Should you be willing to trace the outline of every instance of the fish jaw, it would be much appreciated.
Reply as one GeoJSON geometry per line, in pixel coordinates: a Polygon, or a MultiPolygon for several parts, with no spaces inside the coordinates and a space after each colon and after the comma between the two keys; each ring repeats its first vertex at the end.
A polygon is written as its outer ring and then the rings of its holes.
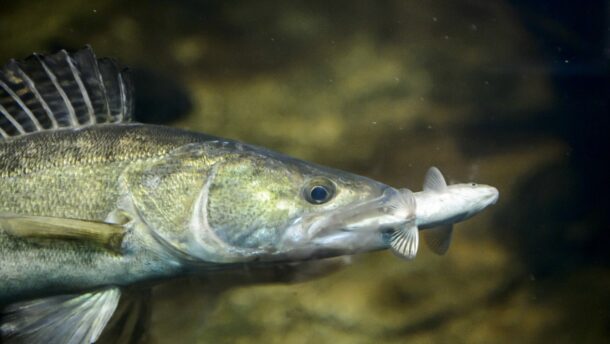
{"type": "Polygon", "coordinates": [[[330,211],[297,218],[287,230],[281,240],[277,253],[273,258],[282,260],[286,259],[295,260],[324,258],[334,256],[349,255],[389,248],[390,239],[392,234],[396,229],[415,218],[415,209],[409,207],[404,204],[402,195],[410,191],[405,189],[401,190],[386,186],[381,195],[377,198],[330,211]]]}

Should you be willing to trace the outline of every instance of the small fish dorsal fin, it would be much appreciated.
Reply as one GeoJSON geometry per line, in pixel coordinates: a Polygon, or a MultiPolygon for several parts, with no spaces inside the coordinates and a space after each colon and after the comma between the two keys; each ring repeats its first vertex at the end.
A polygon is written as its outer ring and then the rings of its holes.
{"type": "Polygon", "coordinates": [[[78,128],[103,123],[131,122],[133,105],[131,84],[125,69],[120,70],[111,59],[96,59],[91,47],[87,47],[71,54],[63,50],[51,55],[43,55],[35,54],[21,61],[12,60],[0,69],[0,139],[24,135],[35,132],[65,128],[78,128]]]}
{"type": "Polygon", "coordinates": [[[423,191],[441,191],[443,190],[448,186],[442,174],[439,169],[433,166],[429,168],[425,176],[423,187],[423,191]]]}

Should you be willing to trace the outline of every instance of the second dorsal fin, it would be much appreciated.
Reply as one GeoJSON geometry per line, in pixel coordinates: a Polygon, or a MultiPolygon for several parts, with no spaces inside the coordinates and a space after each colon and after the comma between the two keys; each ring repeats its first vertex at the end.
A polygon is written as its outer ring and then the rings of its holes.
{"type": "Polygon", "coordinates": [[[0,69],[0,139],[4,138],[24,135],[35,132],[65,128],[76,128],[103,123],[131,122],[133,105],[132,96],[132,89],[126,70],[120,70],[112,60],[96,58],[91,48],[88,46],[70,55],[64,50],[51,55],[41,55],[35,54],[21,61],[12,60],[0,69]]]}

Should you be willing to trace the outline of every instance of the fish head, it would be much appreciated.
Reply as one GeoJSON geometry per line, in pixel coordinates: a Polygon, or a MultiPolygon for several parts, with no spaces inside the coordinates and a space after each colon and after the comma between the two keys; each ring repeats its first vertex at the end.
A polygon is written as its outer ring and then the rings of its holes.
{"type": "Polygon", "coordinates": [[[418,224],[422,228],[434,227],[442,224],[459,222],[472,217],[497,202],[499,195],[498,190],[494,187],[488,185],[473,183],[462,183],[458,184],[452,184],[441,190],[434,191],[426,191],[416,194],[417,198],[417,214],[418,224]]]}
{"type": "Polygon", "coordinates": [[[404,192],[368,178],[310,163],[257,147],[225,140],[187,145],[133,174],[131,190],[134,205],[148,229],[162,246],[183,261],[220,263],[273,262],[296,261],[359,253],[388,247],[388,233],[415,215],[415,210],[402,203],[404,192]]]}
{"type": "Polygon", "coordinates": [[[498,200],[499,194],[498,190],[494,187],[485,184],[469,183],[452,184],[448,187],[449,191],[453,196],[456,212],[461,214],[461,220],[467,219],[477,214],[491,205],[495,204],[498,200]]]}
{"type": "Polygon", "coordinates": [[[259,148],[247,147],[238,155],[219,164],[209,186],[206,205],[206,223],[200,230],[212,235],[217,245],[213,249],[219,259],[229,259],[239,261],[289,261],[321,258],[358,253],[387,247],[387,233],[393,225],[404,222],[408,215],[406,210],[390,206],[401,192],[386,185],[368,178],[302,161],[259,148]]]}
{"type": "Polygon", "coordinates": [[[488,185],[473,183],[463,183],[448,185],[439,169],[435,167],[431,167],[427,172],[424,180],[423,191],[415,193],[417,206],[417,224],[419,228],[428,228],[455,223],[469,218],[475,215],[491,205],[496,203],[500,194],[497,189],[488,185]]]}

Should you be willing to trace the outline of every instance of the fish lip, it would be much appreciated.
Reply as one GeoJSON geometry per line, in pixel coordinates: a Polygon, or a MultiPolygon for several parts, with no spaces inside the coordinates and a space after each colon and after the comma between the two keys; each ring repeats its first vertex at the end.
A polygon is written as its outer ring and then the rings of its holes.
{"type": "Polygon", "coordinates": [[[368,200],[319,213],[307,215],[297,218],[282,237],[279,247],[280,253],[287,253],[292,250],[296,251],[309,249],[312,256],[315,255],[315,251],[330,250],[344,254],[350,254],[387,248],[386,232],[388,228],[397,226],[401,222],[395,214],[388,210],[386,204],[402,191],[387,186],[381,191],[381,195],[368,200]],[[368,212],[371,216],[367,217],[368,212]]]}
{"type": "Polygon", "coordinates": [[[499,198],[499,193],[498,189],[494,187],[490,187],[492,192],[492,199],[490,203],[490,205],[493,205],[497,203],[499,198]]]}

